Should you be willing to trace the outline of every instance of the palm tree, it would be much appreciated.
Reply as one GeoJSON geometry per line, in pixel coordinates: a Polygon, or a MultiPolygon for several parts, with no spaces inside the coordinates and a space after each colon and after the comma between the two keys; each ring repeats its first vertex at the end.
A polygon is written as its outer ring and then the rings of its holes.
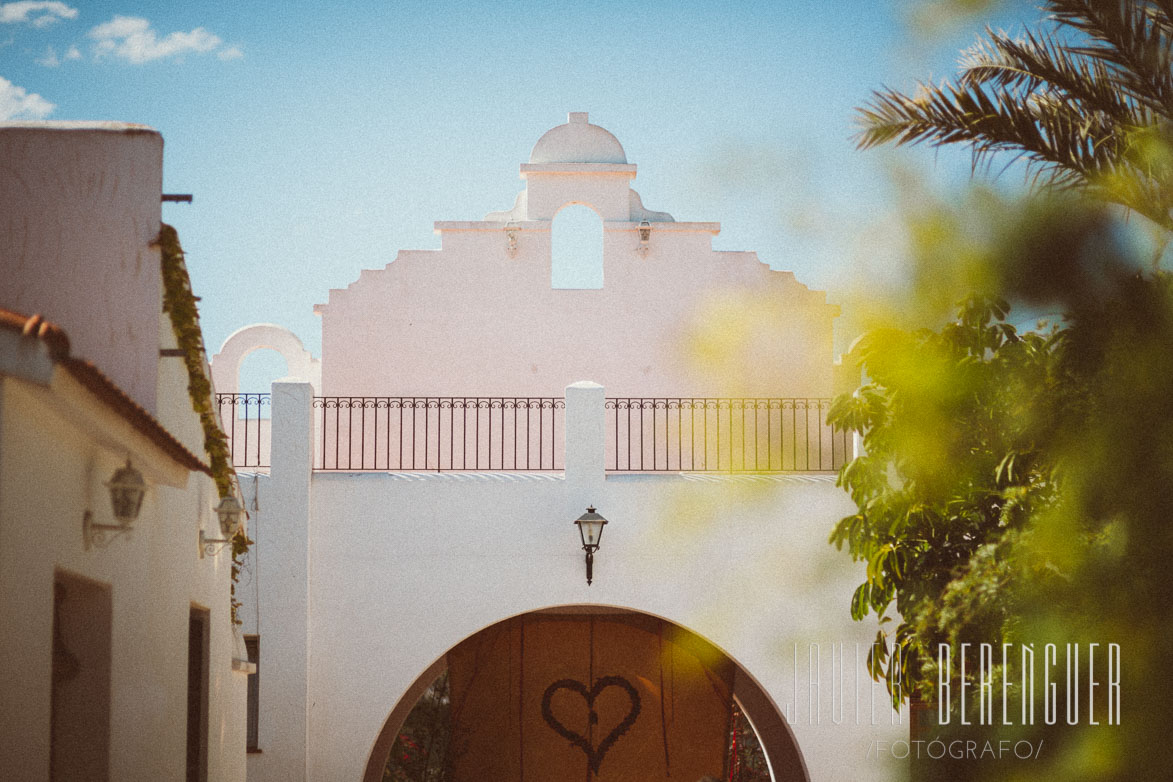
{"type": "Polygon", "coordinates": [[[865,149],[886,143],[968,144],[972,149],[974,169],[988,165],[994,152],[1009,151],[1026,160],[1033,183],[1063,190],[1079,190],[1138,212],[1167,230],[1173,231],[1173,50],[1173,0],[1045,0],[1046,29],[1014,38],[987,28],[985,38],[963,54],[956,83],[920,84],[914,96],[887,89],[876,91],[868,104],[860,108],[858,146],[865,149]]]}
{"type": "MultiPolygon", "coordinates": [[[[1020,434],[1034,451],[1028,466],[1043,478],[1025,477],[1031,494],[1004,493],[1006,460],[993,470],[979,465],[973,480],[949,460],[944,474],[957,474],[959,488],[978,503],[993,499],[1007,509],[1025,497],[1038,504],[1023,517],[1007,517],[1024,531],[1017,540],[1008,534],[981,558],[971,554],[963,567],[948,566],[949,589],[929,596],[916,631],[926,643],[935,630],[966,635],[954,603],[972,616],[1002,623],[1002,636],[1030,643],[1049,632],[1113,635],[1127,628],[1131,670],[1126,676],[1126,702],[1137,717],[1110,735],[1093,726],[1026,725],[1022,736],[1047,743],[1046,759],[1021,772],[1022,778],[1125,781],[1167,778],[1173,759],[1167,726],[1173,722],[1173,704],[1160,678],[1173,668],[1173,581],[1168,576],[1173,528],[1168,522],[1173,503],[1173,275],[1161,268],[1159,251],[1148,274],[1136,274],[1135,246],[1102,241],[1098,229],[1080,233],[1089,212],[1080,209],[1035,227],[1030,212],[1022,216],[1030,241],[977,261],[992,271],[996,293],[1024,297],[1032,277],[1053,277],[1042,300],[1067,318],[1049,357],[1018,337],[1009,350],[1043,361],[1039,380],[1012,381],[1003,362],[991,366],[990,389],[1008,395],[1004,420],[988,430],[990,405],[955,383],[924,384],[968,400],[980,412],[961,430],[985,443],[1020,434]],[[1129,543],[1108,557],[1097,536],[1118,531],[1129,543]],[[1024,399],[1040,406],[1038,416],[1022,415],[1024,399]],[[1050,555],[1061,550],[1071,557],[1060,565],[1050,555]],[[986,585],[963,583],[972,573],[986,585]]],[[[880,90],[860,112],[859,147],[894,144],[967,145],[973,150],[975,168],[985,167],[1001,152],[1025,163],[1035,182],[1047,189],[1068,190],[1124,206],[1150,219],[1167,241],[1173,233],[1173,0],[1043,0],[1047,20],[1018,38],[991,31],[962,57],[960,73],[952,83],[922,84],[914,96],[880,90]]],[[[888,466],[914,463],[919,440],[888,438],[896,458],[880,462],[880,448],[870,448],[877,492],[889,490],[888,466]]],[[[887,426],[918,422],[886,401],[880,405],[859,394],[858,410],[887,426]]],[[[939,769],[949,779],[1008,779],[1004,764],[987,767],[939,769]]],[[[876,502],[861,491],[860,518],[877,521],[886,512],[920,506],[876,502]]],[[[840,479],[853,490],[864,488],[868,461],[847,465],[840,479]]],[[[964,371],[998,356],[981,349],[964,371]]],[[[917,621],[917,605],[900,606],[905,622],[917,621]]],[[[951,326],[926,338],[955,338],[959,332],[951,326]]],[[[869,560],[869,577],[881,572],[884,559],[869,560]]],[[[867,369],[875,384],[884,382],[879,365],[867,369]]],[[[959,527],[952,521],[935,527],[950,536],[959,527]]],[[[903,387],[895,398],[906,405],[910,396],[903,387]]],[[[909,386],[916,389],[921,377],[909,372],[909,386]]],[[[940,411],[953,416],[958,408],[950,402],[940,411]]],[[[980,627],[974,638],[998,633],[980,627]]],[[[861,417],[857,432],[872,425],[861,417]]],[[[1015,461],[1027,451],[1014,446],[1015,461]]]]}

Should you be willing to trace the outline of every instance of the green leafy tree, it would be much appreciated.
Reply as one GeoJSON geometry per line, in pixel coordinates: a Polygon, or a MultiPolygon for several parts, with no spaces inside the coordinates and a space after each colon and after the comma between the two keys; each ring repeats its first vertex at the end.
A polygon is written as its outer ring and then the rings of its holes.
{"type": "Polygon", "coordinates": [[[866,565],[866,577],[853,596],[850,613],[858,621],[874,611],[882,623],[869,665],[875,675],[887,675],[896,700],[926,691],[922,683],[933,681],[915,665],[929,663],[938,644],[971,641],[1000,642],[1004,623],[1013,615],[1013,569],[999,552],[1016,545],[1034,508],[1052,500],[1055,488],[1054,466],[1043,456],[1055,434],[1052,420],[1075,386],[1061,361],[1066,333],[1059,329],[1019,335],[1005,320],[1007,304],[977,295],[964,302],[955,320],[939,331],[877,330],[865,336],[859,347],[862,364],[871,381],[854,393],[837,399],[829,414],[833,424],[861,433],[865,454],[847,463],[839,479],[860,510],[837,523],[830,540],[866,565]],[[883,627],[892,619],[891,607],[902,617],[891,634],[883,627]],[[889,653],[888,635],[895,643],[889,653]]]}
{"type": "MultiPolygon", "coordinates": [[[[867,453],[846,465],[840,477],[859,509],[836,526],[831,540],[867,565],[850,610],[857,619],[874,612],[881,618],[878,653],[869,662],[875,675],[903,673],[904,695],[931,695],[934,671],[926,650],[939,642],[1120,642],[1124,649],[1122,726],[1025,727],[1016,735],[1048,739],[1048,755],[1025,772],[1002,767],[949,770],[949,779],[1144,780],[1166,778],[1173,761],[1167,726],[1173,723],[1173,579],[1168,578],[1173,533],[1173,286],[1160,258],[1170,236],[1173,99],[1173,3],[1136,0],[1049,0],[1042,28],[1016,38],[992,32],[965,56],[956,82],[921,86],[915,95],[881,91],[861,112],[863,148],[889,143],[968,144],[979,168],[1001,151],[1025,162],[1044,198],[1015,214],[1002,212],[987,253],[958,253],[952,263],[976,267],[959,277],[981,283],[947,326],[925,331],[876,331],[866,337],[859,352],[869,382],[833,406],[832,420],[861,434],[867,453]],[[1060,326],[1020,334],[1006,323],[1008,300],[1063,313],[1060,326]],[[1157,239],[1157,252],[1142,255],[1126,211],[1142,215],[1157,239]]],[[[931,257],[948,259],[949,235],[937,235],[931,257]]]]}

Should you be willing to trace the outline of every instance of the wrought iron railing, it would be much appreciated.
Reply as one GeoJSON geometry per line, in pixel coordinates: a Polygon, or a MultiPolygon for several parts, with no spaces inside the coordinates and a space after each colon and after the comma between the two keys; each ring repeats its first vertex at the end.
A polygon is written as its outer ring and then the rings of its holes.
{"type": "Polygon", "coordinates": [[[315,397],[313,401],[316,435],[314,469],[353,471],[559,471],[563,469],[565,400],[551,397],[352,397],[315,397]]]}
{"type": "Polygon", "coordinates": [[[268,469],[270,465],[270,420],[268,413],[271,409],[271,395],[267,393],[218,393],[215,398],[223,430],[227,436],[233,466],[237,468],[247,468],[268,469]]]}
{"type": "MultiPolygon", "coordinates": [[[[563,471],[565,401],[558,397],[391,397],[337,396],[314,398],[314,469],[348,471],[563,471]]],[[[606,399],[606,469],[610,472],[807,472],[838,470],[851,456],[851,434],[826,424],[829,398],[622,398],[606,399]]],[[[235,468],[269,470],[271,397],[269,393],[228,393],[215,396],[235,468]]]]}
{"type": "Polygon", "coordinates": [[[797,472],[838,470],[849,458],[850,434],[825,423],[831,399],[819,398],[658,398],[608,398],[605,404],[609,439],[606,469],[618,472],[797,472]]]}

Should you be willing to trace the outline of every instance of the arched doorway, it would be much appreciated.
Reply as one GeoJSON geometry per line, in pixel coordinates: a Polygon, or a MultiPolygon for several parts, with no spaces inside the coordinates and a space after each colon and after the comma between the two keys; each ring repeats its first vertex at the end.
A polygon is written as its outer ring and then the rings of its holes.
{"type": "Polygon", "coordinates": [[[369,755],[363,782],[380,782],[391,750],[414,709],[431,709],[431,719],[448,722],[429,736],[460,748],[447,762],[454,781],[483,777],[504,781],[550,778],[583,774],[591,779],[628,778],[622,774],[638,766],[640,779],[678,779],[729,778],[732,737],[738,735],[760,749],[774,781],[810,779],[794,736],[772,699],[748,671],[710,642],[673,622],[641,612],[601,606],[561,606],[512,617],[480,630],[454,647],[419,676],[389,714],[369,755]]]}

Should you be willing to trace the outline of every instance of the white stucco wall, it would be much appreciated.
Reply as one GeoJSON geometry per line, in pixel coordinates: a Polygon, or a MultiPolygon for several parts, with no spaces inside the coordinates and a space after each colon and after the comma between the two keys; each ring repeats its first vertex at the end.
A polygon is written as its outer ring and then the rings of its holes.
{"type": "Polygon", "coordinates": [[[39,314],[63,327],[72,340],[72,353],[91,361],[148,411],[155,413],[161,299],[160,252],[152,243],[159,233],[163,142],[160,133],[146,126],[111,122],[0,123],[0,280],[0,306],[28,315],[39,314]]]}
{"type": "Polygon", "coordinates": [[[437,221],[440,251],[403,251],[382,270],[365,270],[347,288],[330,290],[328,301],[314,308],[322,317],[322,393],[329,395],[434,395],[557,396],[567,384],[591,376],[619,396],[725,396],[828,397],[832,387],[832,321],[839,311],[822,292],[809,289],[788,272],[773,271],[752,252],[717,252],[711,245],[721,226],[715,222],[676,222],[668,213],[647,211],[631,186],[637,166],[623,162],[576,162],[595,159],[626,160],[612,135],[580,118],[550,131],[535,146],[536,161],[520,166],[526,188],[511,211],[490,213],[484,221],[437,221]],[[603,219],[603,288],[588,290],[551,288],[551,234],[553,217],[568,203],[586,204],[603,219]],[[642,247],[638,232],[643,219],[649,219],[650,240],[642,247]]]}
{"type": "Polygon", "coordinates": [[[248,779],[301,782],[307,779],[307,705],[309,641],[310,579],[310,472],[312,421],[302,413],[310,408],[313,388],[307,383],[273,383],[272,423],[286,447],[274,450],[271,476],[244,477],[242,485],[251,515],[250,536],[256,542],[249,556],[249,582],[240,592],[244,633],[259,635],[260,659],[260,703],[257,753],[247,756],[248,779]]]}
{"type": "Polygon", "coordinates": [[[578,164],[521,164],[522,177],[526,180],[527,200],[527,219],[549,221],[568,202],[589,203],[605,222],[628,221],[630,217],[630,181],[636,174],[636,165],[578,164]]]}
{"type": "MultiPolygon", "coordinates": [[[[827,397],[832,393],[832,321],[839,309],[786,273],[773,271],[752,252],[714,252],[719,223],[681,222],[645,208],[630,184],[636,172],[613,136],[574,113],[570,122],[545,133],[521,171],[526,187],[510,210],[490,213],[484,221],[436,222],[442,249],[402,252],[384,269],[366,271],[315,309],[323,318],[322,384],[280,382],[273,385],[271,473],[243,480],[253,514],[245,631],[261,636],[260,753],[249,756],[249,782],[361,780],[388,716],[416,681],[461,640],[512,615],[559,606],[600,605],[654,614],[696,632],[721,648],[758,682],[785,713],[813,781],[888,779],[890,769],[868,754],[873,742],[907,737],[907,724],[892,725],[884,693],[867,679],[855,654],[873,639],[874,626],[849,621],[849,599],[862,574],[825,542],[833,523],[853,508],[830,474],[781,476],[607,475],[604,396],[827,397]],[[565,473],[313,473],[313,395],[565,396],[565,473]],[[603,219],[603,289],[551,289],[551,220],[566,203],[588,204],[603,219]],[[590,503],[610,520],[589,588],[574,521],[590,503]],[[831,714],[831,676],[844,676],[843,714],[831,714]],[[807,668],[812,643],[822,648],[815,692],[807,668]],[[822,693],[822,710],[807,711],[811,693],[822,693]],[[831,647],[840,644],[848,657],[831,662],[831,647]],[[651,237],[640,243],[641,220],[649,222],[651,237]]],[[[229,377],[242,355],[275,336],[264,326],[245,331],[213,361],[229,377]]]]}
{"type": "Polygon", "coordinates": [[[501,228],[445,228],[440,252],[404,252],[384,270],[365,272],[348,289],[331,291],[329,304],[318,308],[323,317],[323,392],[327,395],[558,395],[564,386],[583,377],[596,377],[617,395],[674,396],[830,396],[832,364],[832,319],[838,310],[826,304],[823,293],[808,290],[788,273],[772,271],[751,253],[712,252],[709,232],[678,223],[655,229],[647,257],[639,255],[636,226],[627,222],[621,226],[604,226],[604,287],[598,291],[550,288],[550,232],[545,228],[527,228],[519,234],[517,257],[509,257],[501,228]],[[719,341],[728,360],[719,362],[694,350],[701,336],[719,341]],[[743,370],[730,372],[731,360],[739,361],[743,370]]]}
{"type": "MultiPolygon", "coordinates": [[[[875,691],[877,725],[871,725],[871,684],[854,663],[855,644],[868,644],[875,628],[850,622],[848,601],[860,575],[847,558],[826,543],[830,526],[854,507],[829,476],[704,476],[656,475],[603,476],[600,426],[602,386],[568,389],[566,474],[311,474],[291,452],[304,447],[304,424],[288,443],[275,405],[274,475],[257,479],[258,603],[244,613],[258,612],[262,652],[262,748],[270,765],[269,747],[295,748],[304,739],[306,769],[261,770],[260,761],[250,767],[250,782],[284,779],[360,780],[387,715],[416,678],[458,641],[506,617],[547,607],[590,604],[633,609],[669,619],[711,640],[753,675],[786,713],[813,781],[886,780],[889,769],[868,754],[872,741],[907,738],[907,724],[892,726],[881,691],[875,691]],[[573,522],[591,502],[610,520],[595,565],[594,585],[585,584],[583,556],[573,522]],[[833,725],[830,712],[831,644],[848,644],[846,724],[833,725]],[[807,659],[809,643],[822,644],[822,714],[814,721],[807,712],[807,659]],[[289,710],[303,696],[295,677],[279,672],[304,665],[309,679],[303,702],[305,721],[289,710]],[[279,464],[296,468],[298,489],[291,496],[291,478],[279,464]],[[854,724],[857,686],[862,724],[854,724]],[[800,671],[793,668],[795,643],[799,645],[800,671]]],[[[301,417],[309,418],[308,386],[303,386],[301,417]]],[[[273,388],[288,398],[292,388],[273,388]]]]}
{"type": "Polygon", "coordinates": [[[85,405],[85,397],[47,393],[43,386],[0,376],[0,628],[0,692],[0,765],[6,779],[48,780],[54,573],[60,571],[110,586],[113,600],[110,762],[110,780],[183,780],[185,771],[188,616],[192,604],[210,611],[209,726],[209,780],[231,780],[244,778],[244,674],[232,671],[233,656],[241,656],[229,614],[229,554],[199,559],[197,541],[201,523],[209,535],[219,537],[211,512],[217,495],[210,478],[170,466],[167,458],[98,404],[85,405]],[[83,546],[82,517],[90,509],[96,523],[113,524],[108,491],[104,485],[128,456],[144,473],[150,486],[139,518],[130,533],[87,551],[83,546]]]}
{"type": "MultiPolygon", "coordinates": [[[[230,617],[231,555],[229,550],[201,559],[198,532],[221,538],[213,510],[219,496],[211,477],[177,463],[158,441],[130,423],[113,390],[79,381],[37,336],[23,337],[8,325],[0,329],[0,694],[0,778],[33,781],[49,779],[55,574],[61,574],[108,589],[112,602],[110,637],[109,780],[185,780],[189,618],[192,606],[207,609],[209,618],[208,779],[241,780],[245,773],[245,677],[232,662],[246,654],[230,617]],[[107,482],[128,459],[144,475],[149,489],[132,531],[87,549],[82,520],[90,512],[94,524],[114,524],[107,482]]],[[[120,123],[68,122],[0,124],[0,306],[25,316],[39,313],[69,335],[70,356],[91,362],[198,458],[205,459],[202,427],[187,390],[189,378],[181,357],[160,358],[159,349],[177,346],[169,318],[162,310],[160,252],[153,244],[160,227],[162,137],[149,127],[120,123]]]]}

